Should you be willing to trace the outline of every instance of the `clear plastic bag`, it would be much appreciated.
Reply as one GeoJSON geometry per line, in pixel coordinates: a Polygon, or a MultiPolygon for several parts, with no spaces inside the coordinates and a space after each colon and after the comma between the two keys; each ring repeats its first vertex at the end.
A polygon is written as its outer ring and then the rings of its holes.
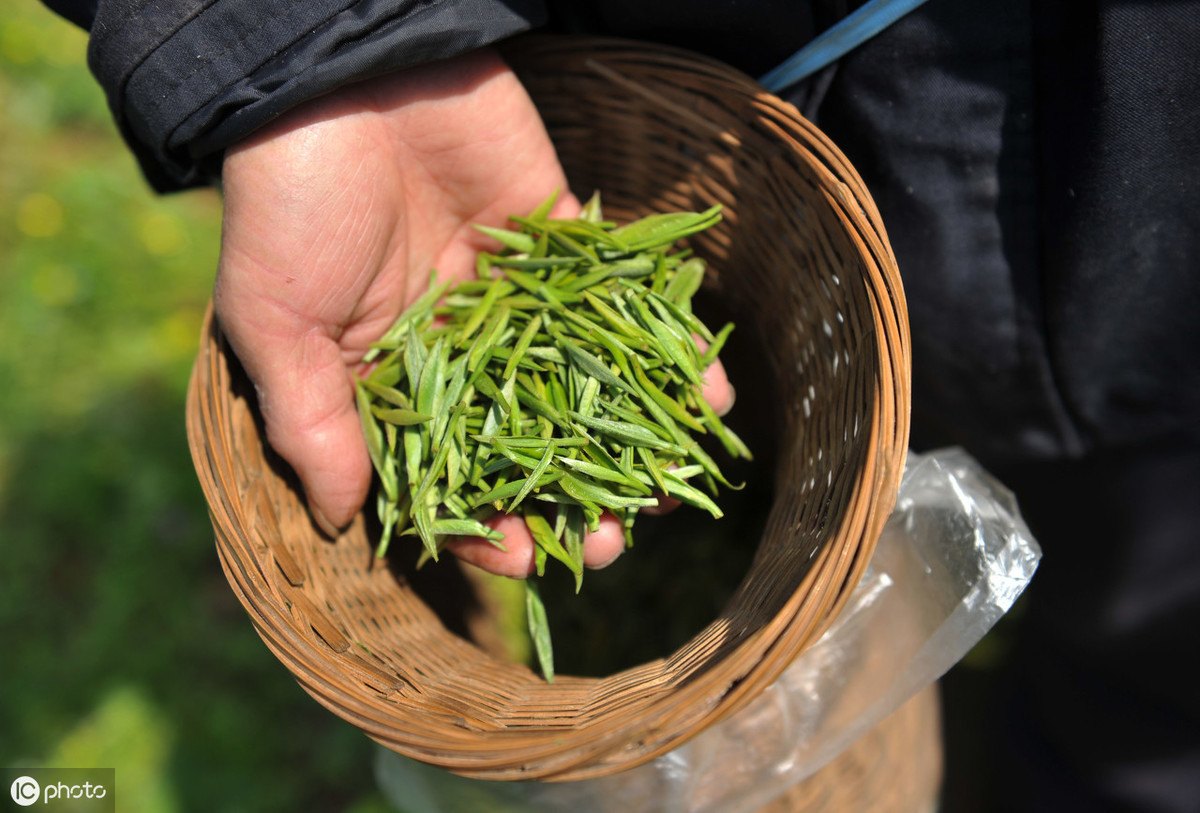
{"type": "Polygon", "coordinates": [[[648,810],[683,813],[756,810],[817,771],[918,692],[935,681],[972,648],[1010,607],[1031,580],[1042,553],[1019,514],[1013,495],[960,448],[910,455],[895,509],[884,530],[869,569],[832,627],[749,706],[673,751],[649,763],[614,776],[571,783],[494,782],[466,779],[380,749],[375,772],[384,794],[404,813],[441,813],[464,810],[593,812],[648,810]]]}

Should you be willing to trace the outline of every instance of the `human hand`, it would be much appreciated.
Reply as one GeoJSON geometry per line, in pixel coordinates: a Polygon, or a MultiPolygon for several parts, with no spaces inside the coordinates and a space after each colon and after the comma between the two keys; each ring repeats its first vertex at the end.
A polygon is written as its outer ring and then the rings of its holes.
{"type": "MultiPolygon", "coordinates": [[[[567,182],[537,111],[514,74],[491,51],[483,50],[354,85],[295,109],[228,151],[223,171],[225,205],[221,254],[214,294],[215,309],[227,336],[257,391],[269,442],[300,476],[315,522],[331,536],[352,519],[365,500],[373,474],[354,400],[352,376],[369,346],[426,287],[430,268],[437,268],[441,279],[469,278],[477,251],[496,248],[470,224],[503,225],[509,214],[527,212],[567,182]]],[[[533,541],[521,519],[500,515],[491,523],[505,534],[506,553],[480,540],[457,540],[449,546],[459,557],[500,575],[523,576],[532,571],[533,541]]],[[[609,515],[585,541],[584,560],[588,566],[602,566],[618,556],[624,544],[620,524],[609,515]]],[[[719,364],[709,370],[705,396],[719,412],[732,403],[732,391],[719,364]]],[[[565,194],[551,214],[572,217],[580,204],[565,194]]]]}

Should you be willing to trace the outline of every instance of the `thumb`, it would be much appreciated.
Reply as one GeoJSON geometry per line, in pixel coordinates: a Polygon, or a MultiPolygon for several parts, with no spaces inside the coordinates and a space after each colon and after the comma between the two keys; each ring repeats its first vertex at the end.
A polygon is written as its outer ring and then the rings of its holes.
{"type": "Polygon", "coordinates": [[[370,484],[371,466],[354,400],[353,386],[338,344],[322,330],[302,324],[298,319],[281,330],[263,331],[234,313],[222,320],[223,328],[257,391],[268,441],[274,450],[293,467],[302,482],[314,520],[323,531],[332,536],[349,523],[365,501],[370,484]]]}

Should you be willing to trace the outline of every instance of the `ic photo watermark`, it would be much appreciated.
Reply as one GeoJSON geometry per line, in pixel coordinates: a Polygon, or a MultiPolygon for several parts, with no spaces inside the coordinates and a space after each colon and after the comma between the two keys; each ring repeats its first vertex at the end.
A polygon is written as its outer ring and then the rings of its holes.
{"type": "Polygon", "coordinates": [[[116,786],[114,769],[73,769],[25,767],[6,769],[4,781],[9,790],[8,799],[0,798],[0,810],[15,810],[22,809],[86,813],[115,813],[116,786]]]}

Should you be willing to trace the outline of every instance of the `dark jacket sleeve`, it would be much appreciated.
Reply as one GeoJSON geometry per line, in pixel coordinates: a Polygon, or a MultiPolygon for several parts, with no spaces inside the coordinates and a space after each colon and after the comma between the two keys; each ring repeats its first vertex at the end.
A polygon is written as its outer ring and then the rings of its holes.
{"type": "Polygon", "coordinates": [[[49,7],[91,32],[88,51],[89,66],[103,88],[118,126],[156,191],[170,191],[206,183],[218,176],[223,150],[291,107],[348,83],[411,65],[459,54],[544,23],[545,12],[540,0],[45,0],[49,7]]]}

